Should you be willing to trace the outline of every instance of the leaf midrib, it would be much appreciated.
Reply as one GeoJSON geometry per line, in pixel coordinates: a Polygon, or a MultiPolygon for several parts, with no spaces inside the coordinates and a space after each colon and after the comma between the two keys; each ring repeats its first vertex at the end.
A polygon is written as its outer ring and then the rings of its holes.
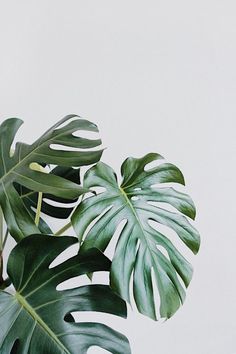
{"type": "Polygon", "coordinates": [[[37,313],[33,307],[27,302],[23,296],[21,296],[17,291],[15,294],[15,297],[20,304],[24,309],[33,319],[49,336],[66,354],[71,354],[68,350],[58,338],[55,334],[42,319],[37,313]]]}
{"type": "MultiPolygon", "coordinates": [[[[143,235],[143,238],[147,246],[150,256],[151,257],[153,261],[153,266],[155,267],[157,274],[159,270],[156,265],[156,263],[152,252],[153,252],[152,246],[151,246],[149,241],[148,238],[145,237],[145,230],[142,225],[140,221],[136,211],[134,207],[130,201],[124,189],[123,190],[121,186],[120,188],[121,192],[124,197],[125,197],[126,201],[130,208],[134,216],[138,223],[143,235]]],[[[181,293],[180,295],[178,288],[176,287],[174,282],[169,278],[174,286],[179,296],[182,303],[181,293]]]]}
{"type": "Polygon", "coordinates": [[[145,236],[145,231],[140,221],[136,211],[134,207],[130,201],[125,191],[121,186],[120,188],[121,192],[125,199],[127,204],[130,208],[135,218],[136,219],[141,230],[143,235],[143,238],[150,252],[151,257],[153,257],[152,254],[151,250],[152,248],[149,243],[149,241],[145,236]]]}

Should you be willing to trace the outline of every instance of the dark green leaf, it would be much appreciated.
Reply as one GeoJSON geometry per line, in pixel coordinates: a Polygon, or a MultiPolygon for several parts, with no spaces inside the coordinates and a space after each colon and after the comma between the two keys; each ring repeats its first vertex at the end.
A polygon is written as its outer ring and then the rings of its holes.
{"type": "MultiPolygon", "coordinates": [[[[60,197],[55,196],[49,193],[44,193],[43,198],[41,211],[45,214],[52,217],[61,219],[65,219],[69,217],[74,207],[70,206],[65,205],[68,204],[75,203],[78,199],[78,197],[71,199],[67,199],[60,197]],[[58,205],[54,205],[49,201],[58,203],[58,205]]],[[[59,176],[69,180],[75,183],[80,184],[79,168],[77,169],[66,167],[58,166],[48,173],[59,176]]],[[[32,207],[37,209],[38,193],[30,190],[24,187],[17,185],[16,188],[29,211],[32,207]]]]}
{"type": "Polygon", "coordinates": [[[84,180],[84,186],[90,188],[98,186],[105,188],[104,192],[90,197],[81,202],[72,216],[72,223],[81,242],[86,237],[82,245],[81,252],[95,246],[104,252],[121,221],[125,219],[125,224],[120,233],[113,259],[110,278],[112,288],[126,300],[130,302],[130,281],[133,272],[133,289],[134,297],[138,311],[156,320],[156,311],[153,290],[152,272],[159,291],[160,299],[160,317],[170,318],[176,311],[185,298],[185,289],[179,278],[180,277],[187,288],[192,276],[192,267],[177,249],[167,236],[163,235],[158,229],[158,225],[162,224],[172,229],[185,244],[188,248],[197,253],[200,241],[198,232],[181,213],[193,219],[195,215],[195,207],[190,197],[169,187],[161,187],[160,183],[175,183],[184,184],[183,175],[177,167],[168,163],[164,163],[150,169],[145,168],[148,163],[163,158],[157,154],[149,154],[140,159],[128,158],[123,164],[121,168],[123,179],[121,186],[118,185],[116,175],[110,167],[101,162],[87,171],[84,180]],[[180,212],[167,211],[166,208],[149,202],[167,203],[180,212]],[[149,221],[154,221],[156,226],[152,226],[149,221]],[[90,225],[90,230],[86,231],[90,225]]]}
{"type": "Polygon", "coordinates": [[[110,261],[99,251],[95,249],[89,250],[82,255],[77,255],[54,267],[49,267],[54,259],[64,250],[78,241],[73,237],[62,237],[58,238],[51,236],[33,235],[25,238],[14,248],[10,255],[7,270],[15,289],[14,295],[5,291],[0,291],[0,353],[8,353],[23,354],[85,354],[91,346],[98,346],[105,349],[114,354],[130,354],[130,349],[127,339],[121,334],[103,324],[87,322],[74,322],[71,312],[80,311],[99,311],[119,316],[126,317],[126,307],[125,302],[112,292],[109,286],[103,285],[89,285],[66,290],[55,290],[59,284],[73,277],[96,271],[110,271],[110,261]]]}
{"type": "Polygon", "coordinates": [[[97,127],[92,123],[73,115],[69,115],[62,119],[31,145],[17,142],[14,153],[11,157],[11,147],[17,131],[23,122],[20,119],[14,118],[9,119],[3,122],[0,127],[0,204],[3,210],[4,216],[11,234],[17,241],[27,235],[39,232],[39,229],[35,225],[32,215],[23,202],[15,188],[16,183],[30,190],[53,195],[60,198],[73,199],[86,192],[86,189],[71,181],[53,173],[49,174],[34,170],[30,167],[32,163],[37,163],[41,165],[48,165],[50,164],[67,167],[77,167],[94,163],[100,159],[103,150],[88,150],[101,144],[100,139],[94,140],[79,137],[72,135],[77,131],[89,131],[98,132],[97,127]],[[53,145],[72,148],[80,148],[80,150],[72,150],[55,149],[53,145]],[[76,119],[70,122],[71,118],[76,119]]]}

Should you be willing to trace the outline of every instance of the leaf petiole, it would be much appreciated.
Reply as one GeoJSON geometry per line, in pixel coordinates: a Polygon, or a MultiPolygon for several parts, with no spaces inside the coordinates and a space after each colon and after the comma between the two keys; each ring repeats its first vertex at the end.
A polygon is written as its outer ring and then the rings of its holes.
{"type": "MultiPolygon", "coordinates": [[[[69,222],[60,229],[53,235],[55,236],[60,236],[72,226],[72,222],[71,221],[69,222]]],[[[79,202],[82,202],[84,198],[85,194],[83,194],[81,198],[81,201],[79,202]]]]}
{"type": "Polygon", "coordinates": [[[40,192],[38,194],[37,211],[36,209],[35,222],[36,226],[40,225],[39,224],[41,210],[42,204],[42,198],[43,194],[44,193],[40,192]]]}
{"type": "Polygon", "coordinates": [[[65,225],[55,233],[54,232],[54,236],[60,236],[73,225],[71,224],[73,223],[69,222],[65,225]]]}

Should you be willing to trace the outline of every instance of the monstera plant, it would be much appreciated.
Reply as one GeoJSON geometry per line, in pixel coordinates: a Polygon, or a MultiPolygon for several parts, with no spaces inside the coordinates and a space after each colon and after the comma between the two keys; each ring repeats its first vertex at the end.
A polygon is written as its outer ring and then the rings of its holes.
{"type": "Polygon", "coordinates": [[[162,156],[156,153],[150,153],[141,158],[128,158],[122,163],[120,183],[112,168],[100,161],[102,155],[101,140],[83,137],[85,132],[99,133],[96,125],[75,115],[68,115],[57,123],[31,145],[20,142],[14,143],[16,133],[22,123],[21,119],[12,118],[5,120],[0,127],[0,253],[1,261],[0,284],[0,354],[85,354],[91,346],[97,346],[115,354],[129,354],[131,351],[127,337],[104,324],[95,322],[81,322],[75,312],[95,311],[127,318],[127,304],[136,304],[137,311],[155,320],[159,318],[170,318],[185,300],[185,291],[192,277],[192,267],[174,244],[168,230],[195,254],[198,252],[200,241],[199,234],[189,220],[195,218],[195,207],[191,198],[176,187],[185,183],[181,172],[175,165],[165,162],[162,156]],[[89,285],[78,285],[73,288],[61,290],[57,287],[65,281],[81,275],[91,278],[89,285]],[[76,255],[54,265],[54,260],[73,244],[77,248],[76,255]],[[92,274],[102,271],[109,273],[110,284],[97,284],[92,274]],[[108,259],[104,252],[114,237],[116,243],[112,259],[108,259]],[[8,260],[4,251],[10,236],[16,244],[11,251],[8,260]],[[55,232],[49,225],[55,225],[55,219],[65,219],[64,227],[55,232]],[[69,236],[65,233],[70,227],[74,227],[74,236],[69,236]],[[156,300],[158,295],[160,304],[157,309],[156,300]]]}

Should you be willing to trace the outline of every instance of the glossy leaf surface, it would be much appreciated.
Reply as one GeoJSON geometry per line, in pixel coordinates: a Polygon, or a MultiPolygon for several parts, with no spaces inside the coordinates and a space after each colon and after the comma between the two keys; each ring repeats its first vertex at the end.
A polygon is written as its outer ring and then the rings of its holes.
{"type": "Polygon", "coordinates": [[[92,150],[90,149],[101,145],[100,139],[86,139],[73,134],[78,131],[87,131],[98,132],[97,127],[92,123],[73,115],[69,115],[62,119],[32,144],[30,145],[18,142],[15,147],[13,155],[11,154],[13,141],[16,133],[22,123],[21,119],[14,118],[8,119],[1,124],[0,129],[0,203],[9,229],[12,236],[18,241],[25,236],[31,234],[39,232],[34,222],[32,215],[26,207],[15,188],[15,183],[36,192],[48,193],[60,198],[71,199],[76,198],[80,195],[88,191],[75,183],[58,175],[44,173],[31,168],[32,164],[46,165],[50,164],[67,167],[77,167],[94,163],[100,159],[103,150],[92,150]],[[72,148],[80,148],[76,150],[72,148]],[[67,150],[71,148],[74,150],[67,150]]]}
{"type": "Polygon", "coordinates": [[[110,286],[102,285],[89,285],[66,290],[55,290],[59,284],[73,277],[96,271],[110,271],[110,262],[100,251],[93,249],[80,255],[75,256],[53,267],[49,266],[59,254],[78,240],[74,237],[62,237],[58,238],[51,236],[33,235],[25,238],[14,248],[10,255],[7,270],[16,291],[13,295],[4,290],[0,292],[0,353],[29,354],[85,354],[91,346],[98,346],[105,349],[114,354],[130,354],[128,340],[121,334],[101,323],[83,322],[75,322],[70,312],[79,311],[94,311],[103,312],[119,316],[126,317],[126,303],[111,291],[110,286]]]}
{"type": "Polygon", "coordinates": [[[200,242],[199,234],[185,216],[194,219],[195,215],[195,207],[189,196],[168,186],[161,187],[161,183],[173,183],[184,184],[183,175],[177,167],[168,163],[162,163],[155,167],[148,169],[148,164],[156,160],[162,160],[161,156],[157,154],[149,154],[140,159],[129,158],[122,164],[121,171],[123,179],[120,187],[118,183],[116,175],[110,167],[101,162],[86,172],[84,180],[84,187],[88,188],[97,187],[103,187],[104,191],[94,196],[89,197],[79,204],[72,216],[72,222],[79,239],[82,243],[81,252],[95,246],[104,252],[120,223],[125,220],[125,224],[120,233],[113,258],[110,278],[112,288],[126,300],[130,302],[130,287],[131,277],[133,274],[133,292],[138,311],[156,320],[157,316],[153,289],[156,283],[160,298],[160,317],[170,318],[176,311],[185,298],[185,288],[189,285],[192,275],[192,268],[190,264],[178,250],[168,236],[163,234],[157,227],[161,224],[173,230],[186,246],[196,254],[198,250],[200,242]],[[166,203],[177,210],[173,212],[165,208],[166,203]]]}
{"type": "MultiPolygon", "coordinates": [[[[78,197],[70,199],[63,198],[61,197],[55,196],[49,193],[44,193],[43,196],[41,211],[45,214],[54,218],[64,219],[68,218],[73,210],[74,206],[69,205],[78,201],[78,197]]],[[[58,166],[52,170],[48,173],[58,176],[62,177],[79,185],[80,181],[79,169],[70,168],[68,167],[58,166]]],[[[19,185],[17,189],[26,207],[30,210],[33,208],[36,209],[37,208],[38,194],[37,192],[33,191],[19,185]]]]}

